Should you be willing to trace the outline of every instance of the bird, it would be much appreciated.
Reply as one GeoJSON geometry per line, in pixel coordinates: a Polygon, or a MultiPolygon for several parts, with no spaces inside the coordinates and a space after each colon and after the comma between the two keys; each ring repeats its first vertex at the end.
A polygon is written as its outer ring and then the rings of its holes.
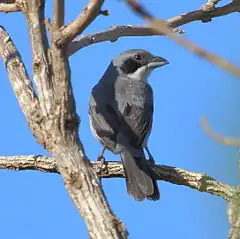
{"type": "Polygon", "coordinates": [[[148,154],[149,158],[154,160],[147,145],[148,138],[151,132],[152,127],[154,106],[153,103],[153,91],[148,81],[150,75],[153,70],[170,63],[162,57],[156,56],[145,50],[141,49],[132,49],[124,52],[115,57],[110,63],[107,69],[99,81],[92,89],[90,97],[88,111],[91,131],[97,140],[103,145],[103,149],[97,160],[105,160],[103,156],[105,149],[109,150],[115,154],[120,154],[125,176],[127,191],[136,201],[151,200],[159,200],[160,194],[157,184],[144,153],[144,147],[148,154]]]}

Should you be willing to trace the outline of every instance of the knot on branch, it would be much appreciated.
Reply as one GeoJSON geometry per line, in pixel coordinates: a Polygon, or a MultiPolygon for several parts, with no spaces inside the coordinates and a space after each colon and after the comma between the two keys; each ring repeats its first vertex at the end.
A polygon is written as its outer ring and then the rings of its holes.
{"type": "Polygon", "coordinates": [[[16,5],[22,12],[26,12],[28,8],[27,9],[27,4],[25,0],[16,0],[16,5]]]}

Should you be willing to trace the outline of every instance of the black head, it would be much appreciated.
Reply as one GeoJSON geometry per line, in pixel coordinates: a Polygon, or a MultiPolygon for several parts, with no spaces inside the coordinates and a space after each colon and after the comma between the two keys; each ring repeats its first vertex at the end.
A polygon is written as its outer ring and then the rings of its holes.
{"type": "Polygon", "coordinates": [[[134,50],[129,50],[122,53],[113,60],[113,65],[120,70],[120,72],[131,77],[132,78],[140,77],[141,78],[146,78],[152,70],[156,68],[170,63],[165,59],[161,57],[155,56],[148,52],[144,50],[140,49],[132,49],[134,50]]]}

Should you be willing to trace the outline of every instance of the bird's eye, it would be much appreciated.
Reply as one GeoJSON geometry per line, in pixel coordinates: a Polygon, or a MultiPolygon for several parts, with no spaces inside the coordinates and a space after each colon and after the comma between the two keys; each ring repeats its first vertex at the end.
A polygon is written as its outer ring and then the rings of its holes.
{"type": "Polygon", "coordinates": [[[141,60],[141,56],[138,54],[137,54],[133,57],[137,60],[140,61],[141,60]]]}

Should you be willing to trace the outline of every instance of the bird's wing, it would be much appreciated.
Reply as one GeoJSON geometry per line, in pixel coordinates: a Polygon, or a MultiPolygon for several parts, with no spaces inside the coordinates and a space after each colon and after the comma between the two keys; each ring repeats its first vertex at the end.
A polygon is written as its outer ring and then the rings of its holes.
{"type": "Polygon", "coordinates": [[[116,138],[119,125],[119,121],[118,116],[109,104],[105,103],[103,104],[90,104],[89,106],[89,110],[90,122],[92,130],[95,135],[96,138],[108,149],[112,150],[113,152],[115,151],[116,143],[116,138]]]}
{"type": "Polygon", "coordinates": [[[125,103],[125,104],[122,110],[122,122],[123,127],[121,129],[122,134],[127,135],[130,143],[131,142],[132,145],[138,146],[142,145],[145,140],[145,138],[149,136],[149,132],[151,131],[153,119],[153,109],[152,94],[152,90],[149,86],[146,90],[147,90],[146,94],[146,98],[141,105],[137,104],[135,104],[132,102],[125,103]]]}

